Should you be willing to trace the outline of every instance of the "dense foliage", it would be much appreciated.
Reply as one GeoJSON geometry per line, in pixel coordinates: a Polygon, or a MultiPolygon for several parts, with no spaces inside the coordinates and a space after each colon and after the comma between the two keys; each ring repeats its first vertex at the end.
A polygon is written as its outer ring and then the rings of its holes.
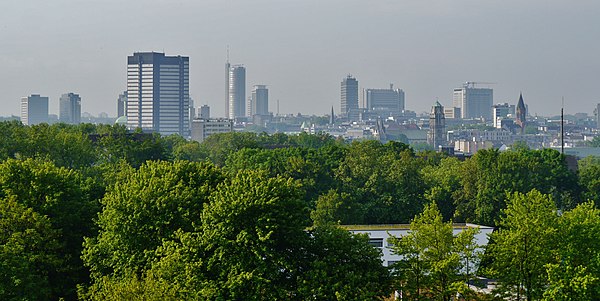
{"type": "Polygon", "coordinates": [[[403,143],[368,141],[346,143],[325,134],[301,135],[238,133],[213,135],[201,143],[170,136],[127,131],[123,126],[45,124],[28,127],[14,121],[0,124],[0,300],[184,300],[279,299],[302,300],[359,300],[388,298],[394,288],[406,291],[405,299],[424,297],[445,300],[455,295],[474,296],[467,285],[473,278],[468,263],[480,262],[470,233],[453,235],[450,222],[472,222],[500,228],[493,234],[479,273],[499,279],[502,293],[512,296],[522,295],[531,300],[594,300],[600,293],[600,213],[590,201],[600,202],[600,158],[582,159],[579,171],[569,170],[564,156],[557,151],[520,148],[511,151],[483,150],[465,161],[428,151],[417,152],[403,143]],[[391,271],[381,265],[379,250],[368,245],[368,238],[343,231],[338,224],[379,224],[411,223],[411,234],[394,242],[395,250],[406,258],[391,271]]]}

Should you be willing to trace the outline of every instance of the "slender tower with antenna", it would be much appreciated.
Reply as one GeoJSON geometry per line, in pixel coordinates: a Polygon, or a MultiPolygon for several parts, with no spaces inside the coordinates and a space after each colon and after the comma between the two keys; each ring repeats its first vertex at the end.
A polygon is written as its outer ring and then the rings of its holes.
{"type": "Polygon", "coordinates": [[[226,118],[230,118],[229,113],[229,85],[229,72],[231,65],[230,67],[229,56],[229,45],[227,45],[226,52],[225,76],[225,116],[226,118]]]}

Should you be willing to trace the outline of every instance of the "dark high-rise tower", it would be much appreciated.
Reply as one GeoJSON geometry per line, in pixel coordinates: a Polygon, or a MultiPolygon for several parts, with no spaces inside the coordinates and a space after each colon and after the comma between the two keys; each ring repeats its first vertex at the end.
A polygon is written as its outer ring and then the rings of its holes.
{"type": "Polygon", "coordinates": [[[348,75],[341,83],[341,115],[346,118],[350,120],[357,120],[359,115],[358,104],[358,81],[352,75],[348,75]]]}
{"type": "Polygon", "coordinates": [[[185,137],[189,135],[189,58],[182,56],[167,56],[163,53],[149,52],[140,52],[128,57],[127,82],[127,124],[130,129],[140,128],[145,131],[157,132],[163,135],[178,134],[185,137]]]}
{"type": "Polygon", "coordinates": [[[516,110],[516,119],[515,123],[521,128],[521,135],[522,133],[523,135],[526,124],[526,107],[525,107],[522,95],[521,93],[520,95],[516,110]]]}
{"type": "Polygon", "coordinates": [[[432,108],[430,115],[429,123],[428,142],[431,146],[437,149],[439,146],[443,146],[446,144],[445,133],[445,121],[444,108],[437,100],[435,104],[432,108]]]}
{"type": "Polygon", "coordinates": [[[64,123],[71,124],[79,124],[81,121],[81,97],[77,94],[71,93],[67,93],[60,96],[59,109],[59,120],[64,123]]]}

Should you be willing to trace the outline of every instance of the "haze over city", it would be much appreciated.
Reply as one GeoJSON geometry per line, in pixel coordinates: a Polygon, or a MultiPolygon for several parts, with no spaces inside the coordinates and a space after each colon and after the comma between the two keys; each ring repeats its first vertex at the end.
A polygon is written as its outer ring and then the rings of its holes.
{"type": "Polygon", "coordinates": [[[256,83],[269,86],[270,111],[276,111],[276,101],[280,100],[280,113],[328,114],[332,105],[338,112],[340,100],[340,81],[348,74],[355,76],[361,88],[386,88],[392,83],[406,92],[406,108],[417,112],[428,111],[437,99],[444,105],[451,105],[452,89],[467,81],[493,82],[494,102],[516,102],[521,91],[532,114],[557,115],[564,95],[567,113],[584,112],[591,114],[600,99],[597,88],[600,79],[599,2],[588,0],[574,2],[553,0],[515,1],[436,0],[428,1],[281,1],[269,0],[247,1],[181,0],[117,1],[35,0],[31,1],[5,1],[0,4],[0,115],[19,115],[19,98],[35,93],[50,97],[50,113],[58,112],[58,99],[62,93],[75,92],[82,96],[82,112],[116,114],[116,98],[126,87],[127,56],[140,51],[155,51],[190,57],[190,94],[196,106],[209,104],[216,116],[224,116],[224,86],[226,49],[229,44],[231,64],[244,64],[247,69],[247,90],[256,83]]]}

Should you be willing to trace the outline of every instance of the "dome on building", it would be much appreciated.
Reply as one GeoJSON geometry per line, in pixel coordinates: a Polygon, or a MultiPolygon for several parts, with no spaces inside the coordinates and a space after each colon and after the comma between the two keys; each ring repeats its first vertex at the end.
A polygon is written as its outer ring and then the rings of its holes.
{"type": "Polygon", "coordinates": [[[127,123],[127,116],[122,116],[118,118],[117,118],[115,122],[116,126],[117,124],[120,125],[126,125],[127,123]]]}

